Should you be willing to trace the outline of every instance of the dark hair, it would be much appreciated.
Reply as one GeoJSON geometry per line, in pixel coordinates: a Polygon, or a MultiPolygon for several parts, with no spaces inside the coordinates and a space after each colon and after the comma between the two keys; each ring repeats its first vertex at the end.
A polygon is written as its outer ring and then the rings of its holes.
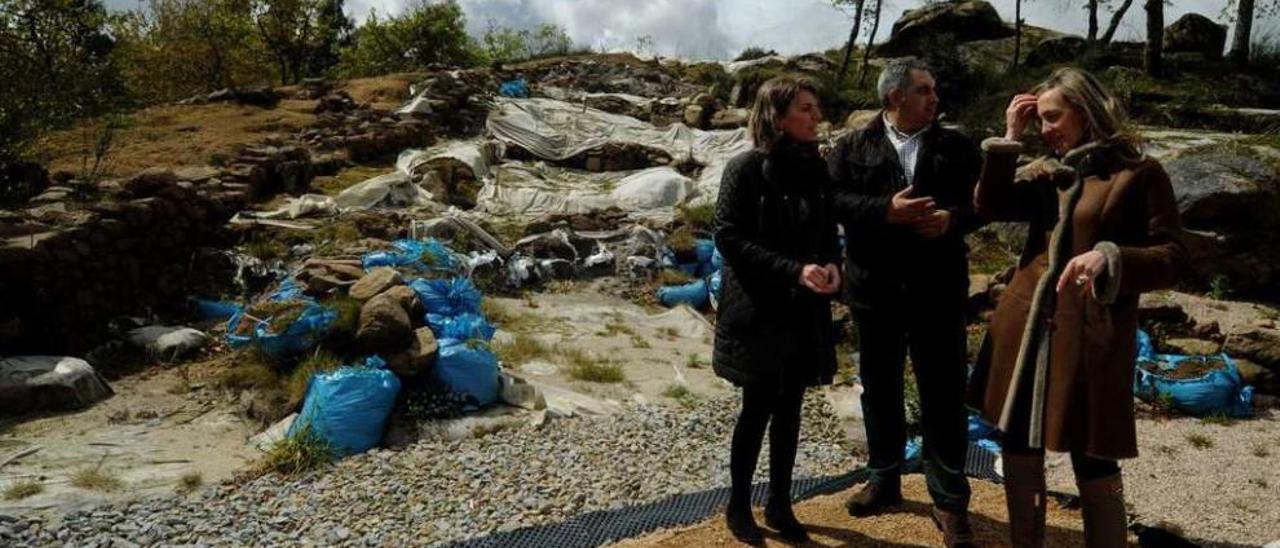
{"type": "Polygon", "coordinates": [[[757,91],[754,103],[749,116],[748,127],[754,146],[768,151],[779,139],[781,135],[777,125],[786,115],[791,105],[801,93],[806,91],[818,97],[818,87],[814,81],[806,77],[798,76],[779,76],[766,81],[757,91]]]}

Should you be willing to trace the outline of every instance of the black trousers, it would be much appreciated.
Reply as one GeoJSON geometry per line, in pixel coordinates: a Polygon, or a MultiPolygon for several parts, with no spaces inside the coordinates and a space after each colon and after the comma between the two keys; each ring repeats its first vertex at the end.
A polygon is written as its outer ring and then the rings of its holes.
{"type": "Polygon", "coordinates": [[[743,387],[741,411],[733,433],[730,457],[731,488],[730,507],[738,509],[750,508],[752,482],[767,425],[770,444],[770,503],[790,502],[791,494],[792,474],[798,442],[801,411],[805,387],[801,385],[789,386],[784,385],[748,385],[743,387]]]}
{"type": "Polygon", "coordinates": [[[967,410],[963,401],[967,379],[965,315],[963,302],[947,303],[908,294],[895,306],[853,307],[858,328],[861,357],[860,374],[864,389],[862,404],[870,458],[868,465],[872,482],[899,482],[903,467],[906,432],[904,401],[904,361],[910,355],[920,396],[923,466],[930,494],[937,507],[952,511],[966,511],[970,496],[970,488],[964,470],[967,448],[967,410]]]}

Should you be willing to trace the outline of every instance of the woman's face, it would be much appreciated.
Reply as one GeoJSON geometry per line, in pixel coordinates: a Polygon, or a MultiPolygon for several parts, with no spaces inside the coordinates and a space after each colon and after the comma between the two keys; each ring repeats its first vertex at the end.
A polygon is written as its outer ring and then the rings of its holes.
{"type": "Polygon", "coordinates": [[[812,142],[818,140],[817,127],[822,120],[822,115],[817,98],[813,93],[806,91],[801,91],[791,103],[786,114],[777,124],[778,129],[781,133],[794,140],[802,142],[812,142]]]}
{"type": "Polygon", "coordinates": [[[1052,88],[1037,96],[1037,111],[1040,121],[1040,133],[1043,139],[1058,155],[1062,155],[1080,145],[1085,133],[1085,122],[1081,112],[1065,98],[1060,89],[1052,88]]]}

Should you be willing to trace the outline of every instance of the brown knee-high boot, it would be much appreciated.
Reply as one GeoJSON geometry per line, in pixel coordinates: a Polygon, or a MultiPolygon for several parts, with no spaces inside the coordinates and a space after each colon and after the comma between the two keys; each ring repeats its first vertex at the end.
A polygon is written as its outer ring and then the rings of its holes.
{"type": "Polygon", "coordinates": [[[1016,548],[1040,548],[1044,547],[1046,490],[1045,481],[1044,454],[1032,455],[1006,453],[1003,458],[1004,483],[1009,519],[1011,545],[1016,548]]]}
{"type": "Polygon", "coordinates": [[[1097,479],[1077,482],[1079,488],[1086,545],[1090,548],[1122,548],[1126,546],[1127,536],[1127,517],[1123,492],[1123,482],[1119,473],[1097,479]]]}

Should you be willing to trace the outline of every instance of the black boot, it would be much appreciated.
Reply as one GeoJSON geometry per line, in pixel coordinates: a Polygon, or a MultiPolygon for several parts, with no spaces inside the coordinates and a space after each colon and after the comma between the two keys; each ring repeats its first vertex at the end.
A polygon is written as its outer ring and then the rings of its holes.
{"type": "Polygon", "coordinates": [[[868,481],[861,490],[849,497],[846,501],[845,505],[849,515],[857,517],[871,516],[885,512],[889,508],[903,504],[899,478],[868,481]]]}
{"type": "Polygon", "coordinates": [[[757,545],[763,543],[763,532],[756,523],[752,514],[750,506],[730,503],[725,512],[726,525],[731,533],[738,541],[751,545],[757,545]]]}
{"type": "Polygon", "coordinates": [[[764,510],[765,521],[768,526],[778,531],[780,537],[787,541],[795,543],[802,543],[810,540],[806,530],[794,515],[790,501],[771,497],[764,510]]]}

